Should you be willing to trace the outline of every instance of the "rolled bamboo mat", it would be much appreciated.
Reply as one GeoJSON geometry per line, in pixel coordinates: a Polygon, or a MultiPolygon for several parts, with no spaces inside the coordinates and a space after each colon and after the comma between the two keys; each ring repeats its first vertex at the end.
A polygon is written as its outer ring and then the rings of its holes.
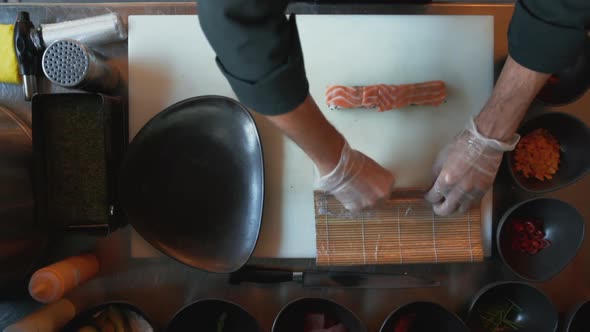
{"type": "Polygon", "coordinates": [[[461,216],[441,217],[434,214],[430,203],[421,198],[397,199],[386,202],[382,206],[370,209],[354,214],[346,210],[333,196],[317,191],[314,194],[316,230],[317,265],[333,266],[380,264],[472,262],[482,261],[484,256],[481,235],[481,215],[479,206],[461,216]]]}

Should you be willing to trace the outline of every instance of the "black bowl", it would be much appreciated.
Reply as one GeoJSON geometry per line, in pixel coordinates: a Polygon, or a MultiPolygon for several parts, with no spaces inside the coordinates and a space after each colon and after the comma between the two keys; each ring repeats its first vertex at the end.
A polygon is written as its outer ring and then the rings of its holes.
{"type": "Polygon", "coordinates": [[[131,325],[135,327],[135,331],[150,332],[156,330],[153,325],[142,311],[136,307],[128,303],[122,302],[108,302],[78,313],[73,320],[72,320],[60,331],[65,332],[76,332],[83,327],[90,325],[93,321],[93,316],[102,311],[110,307],[114,307],[125,314],[127,322],[131,325]]]}
{"type": "Polygon", "coordinates": [[[309,313],[319,313],[324,314],[330,319],[343,324],[347,329],[348,332],[366,332],[366,328],[362,324],[360,320],[356,315],[346,308],[330,300],[318,298],[302,298],[292,302],[283,308],[276,318],[272,330],[274,332],[300,332],[304,331],[305,315],[309,313]]]}
{"type": "Polygon", "coordinates": [[[564,320],[562,332],[586,332],[590,331],[590,300],[579,304],[570,311],[564,320]]]}
{"type": "Polygon", "coordinates": [[[503,311],[508,311],[506,306],[512,305],[517,306],[513,308],[507,318],[520,326],[515,331],[523,332],[556,332],[558,324],[558,314],[554,306],[545,294],[534,287],[528,284],[517,282],[499,282],[487,285],[477,293],[469,309],[467,324],[472,332],[489,332],[484,327],[482,323],[481,314],[490,312],[493,307],[500,306],[503,311]]]}
{"type": "Polygon", "coordinates": [[[468,329],[461,319],[454,314],[443,307],[437,304],[429,302],[415,302],[404,305],[393,312],[385,321],[380,330],[382,332],[388,332],[397,331],[396,327],[404,317],[411,317],[407,323],[411,323],[408,332],[468,332],[468,329]]]}
{"type": "Polygon", "coordinates": [[[560,72],[554,74],[548,81],[536,97],[536,99],[548,105],[555,106],[563,105],[571,103],[575,101],[583,95],[590,86],[590,38],[588,38],[582,51],[576,59],[575,63],[569,66],[560,72]]]}
{"type": "Polygon", "coordinates": [[[223,332],[262,332],[257,320],[241,307],[236,304],[224,300],[216,299],[208,299],[195,302],[186,306],[177,313],[169,324],[167,330],[169,332],[202,331],[217,331],[218,324],[223,320],[223,332]]]}
{"type": "Polygon", "coordinates": [[[517,132],[523,137],[534,130],[540,128],[545,128],[556,138],[560,145],[560,162],[558,171],[554,174],[552,179],[541,181],[534,178],[525,178],[521,173],[514,171],[513,166],[514,161],[513,156],[514,152],[508,154],[507,158],[508,166],[511,175],[515,181],[523,190],[538,193],[550,192],[564,187],[573,183],[585,175],[590,169],[590,130],[582,121],[571,115],[563,113],[546,113],[535,117],[525,122],[517,132]]]}
{"type": "Polygon", "coordinates": [[[500,256],[506,265],[515,273],[524,279],[532,281],[544,281],[553,277],[563,270],[575,256],[583,241],[585,230],[585,223],[583,218],[574,207],[560,200],[548,198],[538,198],[519,203],[507,211],[500,221],[497,231],[497,245],[500,256]],[[545,238],[551,242],[550,246],[533,255],[522,253],[512,248],[511,237],[509,233],[512,219],[532,218],[542,220],[544,225],[545,238]]]}

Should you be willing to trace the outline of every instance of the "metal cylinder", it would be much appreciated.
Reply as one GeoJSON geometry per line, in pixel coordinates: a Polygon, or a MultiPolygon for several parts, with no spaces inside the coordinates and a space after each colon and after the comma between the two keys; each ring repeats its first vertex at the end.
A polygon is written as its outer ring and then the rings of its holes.
{"type": "Polygon", "coordinates": [[[64,87],[82,89],[87,91],[108,93],[112,91],[117,87],[119,80],[119,73],[117,69],[111,65],[107,63],[103,57],[81,43],[74,40],[60,40],[51,44],[45,51],[43,55],[42,62],[43,70],[46,76],[51,82],[64,87]]]}
{"type": "Polygon", "coordinates": [[[79,41],[86,45],[98,45],[125,40],[127,37],[127,30],[119,15],[115,13],[103,15],[76,20],[49,24],[42,24],[40,28],[44,44],[49,45],[57,40],[72,39],[79,41]]]}
{"type": "Polygon", "coordinates": [[[37,85],[37,76],[33,75],[23,75],[23,89],[25,96],[25,100],[27,101],[31,101],[34,95],[35,94],[36,94],[38,90],[37,85]]]}

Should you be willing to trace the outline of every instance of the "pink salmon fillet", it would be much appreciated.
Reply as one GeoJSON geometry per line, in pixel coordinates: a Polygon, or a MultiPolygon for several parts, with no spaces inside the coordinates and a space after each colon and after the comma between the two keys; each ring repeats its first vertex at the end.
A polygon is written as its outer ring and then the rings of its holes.
{"type": "Polygon", "coordinates": [[[382,84],[366,86],[349,86],[333,85],[328,87],[326,93],[326,102],[330,108],[376,108],[380,112],[405,107],[409,105],[423,105],[440,106],[447,98],[445,83],[442,81],[430,81],[427,82],[411,84],[391,85],[382,84]]]}

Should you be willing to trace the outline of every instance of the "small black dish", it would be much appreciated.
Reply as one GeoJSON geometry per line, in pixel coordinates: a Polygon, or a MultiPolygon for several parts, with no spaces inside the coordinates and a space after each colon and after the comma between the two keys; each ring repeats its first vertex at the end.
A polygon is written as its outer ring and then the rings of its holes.
{"type": "Polygon", "coordinates": [[[301,298],[290,303],[282,309],[275,319],[272,330],[274,332],[299,332],[304,331],[305,319],[306,314],[313,314],[311,313],[323,314],[328,318],[344,325],[348,332],[366,332],[366,328],[362,324],[360,320],[356,315],[346,308],[330,300],[318,298],[301,298]]]}
{"type": "Polygon", "coordinates": [[[216,299],[205,299],[193,303],[186,306],[177,313],[169,324],[167,330],[169,332],[202,331],[216,331],[221,330],[224,332],[260,332],[262,331],[256,319],[241,307],[236,304],[224,300],[216,299]]]}
{"type": "Polygon", "coordinates": [[[509,172],[519,187],[525,191],[537,193],[545,193],[560,189],[575,182],[585,175],[590,169],[590,129],[579,119],[571,115],[564,113],[546,113],[535,117],[525,122],[517,132],[523,137],[534,130],[540,128],[547,129],[557,140],[560,146],[560,159],[559,168],[553,178],[543,181],[533,178],[525,178],[521,173],[514,171],[514,152],[509,153],[507,157],[509,172]]]}
{"type": "Polygon", "coordinates": [[[558,324],[558,314],[554,306],[546,295],[534,287],[528,284],[519,282],[499,282],[487,285],[478,292],[474,298],[469,309],[467,324],[472,332],[492,332],[491,329],[484,327],[483,320],[483,316],[507,312],[506,320],[512,324],[516,324],[518,328],[511,328],[510,331],[527,332],[556,332],[558,324]]]}
{"type": "Polygon", "coordinates": [[[538,101],[551,106],[559,106],[571,103],[577,100],[587,91],[590,86],[590,38],[588,38],[582,51],[575,60],[575,63],[561,71],[552,75],[536,97],[538,101]]]}
{"type": "Polygon", "coordinates": [[[519,203],[507,211],[500,221],[497,231],[497,245],[500,256],[506,265],[515,273],[524,279],[532,281],[544,281],[553,277],[563,270],[576,255],[584,239],[585,227],[584,219],[574,207],[560,200],[548,198],[538,198],[519,203]],[[522,253],[512,248],[511,226],[513,221],[517,219],[523,220],[531,218],[543,221],[543,227],[546,239],[550,241],[550,246],[541,250],[535,254],[522,253]]]}
{"type": "Polygon", "coordinates": [[[590,300],[589,300],[575,306],[568,314],[564,320],[562,331],[565,332],[585,332],[590,331],[590,300]]]}
{"type": "Polygon", "coordinates": [[[413,302],[405,305],[392,312],[381,327],[380,332],[388,332],[397,331],[401,326],[405,326],[404,331],[413,332],[468,332],[468,329],[461,319],[454,314],[438,304],[429,302],[413,302]]]}
{"type": "Polygon", "coordinates": [[[61,332],[77,332],[84,327],[95,325],[95,317],[100,313],[111,308],[115,308],[119,313],[123,313],[124,315],[122,322],[128,327],[123,331],[134,331],[151,332],[155,331],[154,325],[149,320],[141,310],[131,304],[123,302],[108,302],[81,312],[62,329],[61,332]]]}

